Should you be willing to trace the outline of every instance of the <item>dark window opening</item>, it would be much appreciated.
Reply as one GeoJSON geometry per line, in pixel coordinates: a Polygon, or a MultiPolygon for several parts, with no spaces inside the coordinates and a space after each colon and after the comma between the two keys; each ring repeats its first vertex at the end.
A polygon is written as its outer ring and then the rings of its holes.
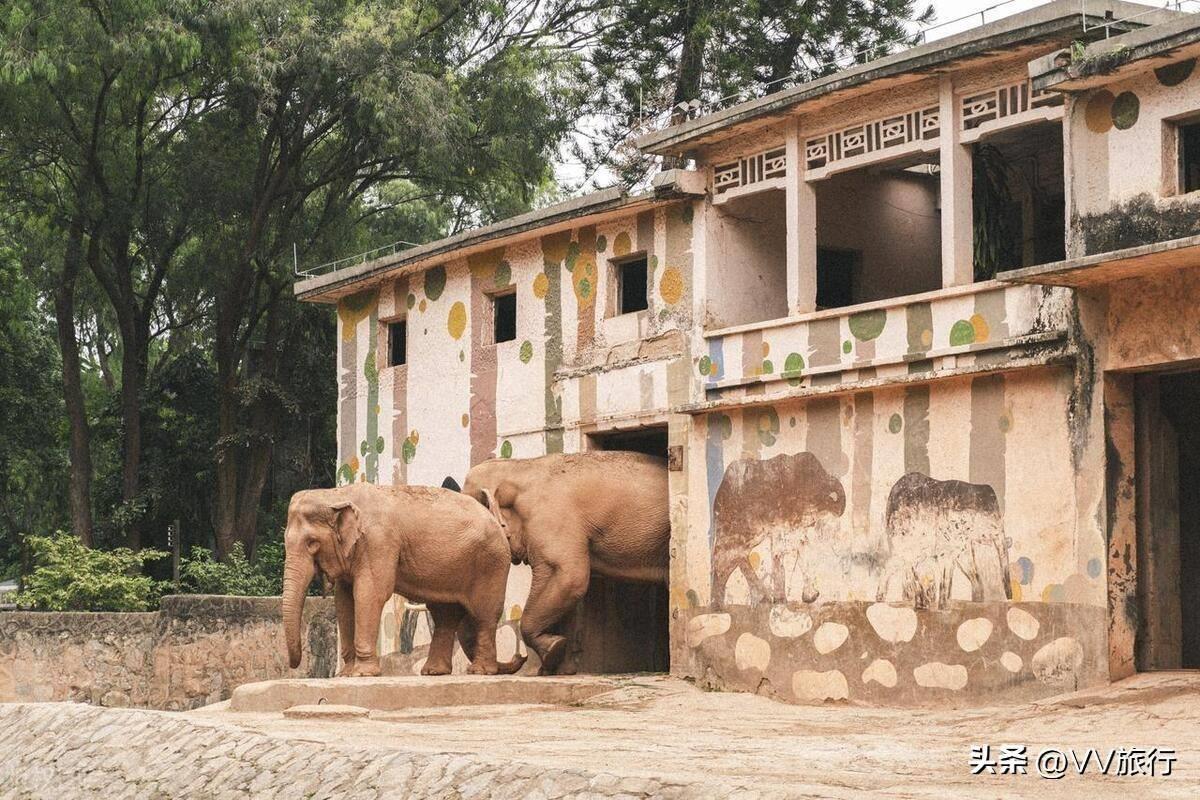
{"type": "MultiPolygon", "coordinates": [[[[579,672],[597,674],[670,671],[668,590],[665,584],[620,581],[593,573],[586,594],[577,607],[573,649],[576,654],[579,672]]],[[[631,451],[666,458],[668,441],[666,426],[590,435],[589,447],[594,450],[631,451]]]]}
{"type": "Polygon", "coordinates": [[[818,310],[844,307],[854,304],[854,275],[861,257],[859,251],[827,248],[817,248],[817,294],[816,305],[818,310]]]}
{"type": "Polygon", "coordinates": [[[388,324],[388,366],[393,367],[407,364],[407,327],[406,320],[399,320],[388,324]]]}
{"type": "Polygon", "coordinates": [[[618,282],[618,303],[617,314],[623,314],[646,310],[648,306],[647,280],[648,276],[648,264],[646,256],[644,255],[616,264],[618,282]]]}
{"type": "Polygon", "coordinates": [[[516,293],[510,293],[493,297],[494,317],[494,342],[499,343],[516,340],[516,293]]]}
{"type": "Polygon", "coordinates": [[[1180,152],[1180,176],[1182,192],[1187,193],[1200,190],[1200,122],[1181,126],[1179,130],[1180,152]]]}

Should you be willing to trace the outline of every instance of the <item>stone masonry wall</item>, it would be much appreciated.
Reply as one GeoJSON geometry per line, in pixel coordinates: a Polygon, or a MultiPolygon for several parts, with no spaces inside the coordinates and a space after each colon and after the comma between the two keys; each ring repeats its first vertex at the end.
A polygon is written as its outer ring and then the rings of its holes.
{"type": "Polygon", "coordinates": [[[160,611],[144,613],[89,612],[0,612],[0,701],[78,701],[107,706],[135,706],[173,710],[190,709],[228,698],[236,685],[285,676],[330,677],[336,670],[337,638],[332,599],[309,598],[304,613],[304,658],[298,671],[289,670],[283,638],[280,598],[178,595],[163,598],[160,611]]]}

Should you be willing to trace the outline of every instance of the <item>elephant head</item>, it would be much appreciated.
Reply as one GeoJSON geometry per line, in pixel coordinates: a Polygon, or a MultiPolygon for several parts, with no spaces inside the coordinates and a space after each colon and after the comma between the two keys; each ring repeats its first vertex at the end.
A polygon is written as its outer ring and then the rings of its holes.
{"type": "Polygon", "coordinates": [[[513,483],[504,474],[505,468],[512,468],[517,462],[494,460],[478,465],[471,470],[464,482],[462,492],[473,498],[489,510],[499,524],[507,539],[513,566],[528,560],[522,519],[514,508],[517,490],[513,483]]]}
{"type": "Polygon", "coordinates": [[[282,593],[282,612],[290,665],[293,669],[299,666],[302,654],[300,637],[301,621],[306,593],[317,570],[333,580],[348,574],[362,536],[359,509],[349,501],[330,502],[321,491],[297,493],[290,503],[284,540],[285,560],[282,593]]]}

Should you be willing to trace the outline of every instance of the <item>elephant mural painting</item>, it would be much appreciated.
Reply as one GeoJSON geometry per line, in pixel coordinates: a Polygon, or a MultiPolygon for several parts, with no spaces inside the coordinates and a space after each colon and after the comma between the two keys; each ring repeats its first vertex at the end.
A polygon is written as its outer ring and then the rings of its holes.
{"type": "Polygon", "coordinates": [[[569,622],[578,602],[587,594],[591,572],[617,580],[664,584],[668,577],[670,528],[666,461],[633,452],[606,451],[575,454],[556,454],[527,459],[494,459],[472,467],[464,482],[463,493],[492,509],[504,524],[514,563],[527,562],[531,568],[531,589],[521,617],[522,638],[542,659],[540,674],[571,673],[575,667],[567,657],[567,638],[553,630],[569,622]]]}
{"type": "Polygon", "coordinates": [[[728,580],[739,568],[750,586],[752,599],[780,602],[787,599],[787,572],[785,560],[795,560],[803,601],[813,603],[819,593],[812,568],[804,561],[810,550],[812,535],[827,522],[844,514],[846,502],[845,492],[840,482],[825,470],[815,455],[807,451],[792,455],[779,455],[767,460],[738,460],[727,468],[713,502],[713,575],[712,596],[717,604],[723,601],[728,580]],[[751,558],[754,549],[766,542],[770,552],[770,586],[763,580],[751,558]]]}
{"type": "Polygon", "coordinates": [[[1008,545],[995,491],[989,486],[954,480],[937,480],[916,471],[901,477],[892,487],[887,502],[885,521],[891,551],[878,591],[878,599],[885,599],[893,579],[903,580],[903,599],[912,601],[919,607],[940,607],[949,601],[956,573],[961,572],[970,583],[972,601],[1012,599],[1009,571],[1008,545]]]}
{"type": "Polygon", "coordinates": [[[496,627],[502,614],[511,554],[497,520],[477,503],[453,491],[427,487],[382,487],[360,482],[343,488],[300,491],[291,498],[287,519],[282,609],[290,666],[297,667],[301,659],[300,623],[306,591],[318,569],[334,582],[342,666],[339,676],[372,676],[381,674],[377,647],[382,608],[394,593],[427,605],[435,625],[423,675],[449,674],[455,637],[462,625],[471,674],[513,673],[523,665],[525,658],[518,653],[509,663],[496,664],[496,627]]]}

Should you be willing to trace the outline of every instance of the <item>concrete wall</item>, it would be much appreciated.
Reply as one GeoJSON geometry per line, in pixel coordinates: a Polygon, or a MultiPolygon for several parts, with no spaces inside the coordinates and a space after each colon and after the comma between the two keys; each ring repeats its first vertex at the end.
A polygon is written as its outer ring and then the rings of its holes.
{"type": "Polygon", "coordinates": [[[1155,59],[1141,75],[1072,97],[1068,106],[1067,164],[1069,187],[1068,210],[1071,222],[1068,256],[1078,256],[1200,233],[1200,199],[1195,193],[1180,196],[1176,190],[1176,149],[1170,121],[1200,115],[1200,72],[1194,60],[1167,62],[1155,59]]]}
{"type": "Polygon", "coordinates": [[[308,598],[304,619],[304,658],[298,671],[289,669],[283,637],[280,598],[180,595],[164,597],[159,612],[135,613],[97,612],[0,612],[0,702],[79,701],[108,706],[137,706],[173,710],[188,709],[227,699],[238,684],[282,677],[330,677],[336,669],[337,643],[332,598],[308,598]]]}
{"type": "MultiPolygon", "coordinates": [[[[608,222],[547,235],[447,263],[342,301],[338,306],[339,444],[339,484],[354,481],[440,485],[447,476],[461,482],[471,465],[493,457],[527,457],[586,449],[588,433],[641,422],[663,424],[671,404],[685,399],[694,380],[687,355],[694,303],[693,204],[683,201],[608,222]],[[614,274],[609,260],[640,252],[648,254],[648,310],[614,317],[614,274]],[[518,296],[516,340],[493,345],[489,293],[511,290],[518,296]],[[408,319],[408,364],[399,368],[386,367],[386,321],[400,317],[408,319]]],[[[430,636],[426,616],[409,613],[407,626],[402,598],[385,608],[380,637],[380,654],[395,654],[386,663],[390,672],[419,671],[430,636]]],[[[512,568],[499,654],[504,661],[518,645],[515,631],[529,588],[529,569],[512,568]]]]}
{"type": "Polygon", "coordinates": [[[708,242],[708,285],[720,288],[709,293],[706,306],[708,327],[717,328],[786,317],[788,312],[787,271],[787,227],[785,193],[781,190],[770,190],[737,197],[709,209],[708,242]]]}

